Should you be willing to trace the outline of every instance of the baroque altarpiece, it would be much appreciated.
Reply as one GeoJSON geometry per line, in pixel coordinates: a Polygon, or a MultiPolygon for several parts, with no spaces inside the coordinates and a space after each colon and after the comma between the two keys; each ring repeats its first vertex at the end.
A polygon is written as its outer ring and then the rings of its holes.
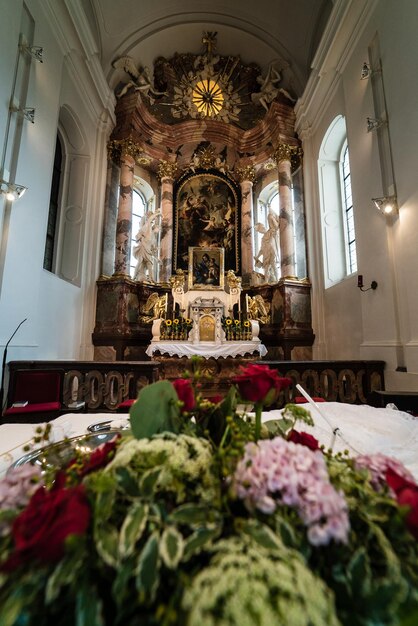
{"type": "Polygon", "coordinates": [[[301,147],[294,129],[295,118],[291,84],[287,84],[285,64],[272,63],[266,68],[243,63],[239,57],[224,56],[217,51],[216,33],[208,32],[203,35],[203,48],[201,54],[177,53],[170,59],[160,57],[154,61],[153,73],[128,55],[115,60],[116,125],[109,141],[101,275],[97,282],[97,307],[93,339],[96,360],[142,360],[151,338],[151,324],[156,317],[172,317],[187,313],[176,310],[171,294],[173,281],[189,273],[189,249],[222,250],[223,272],[238,277],[242,286],[240,305],[224,315],[259,321],[261,339],[268,349],[268,359],[309,359],[314,338],[311,325],[310,285],[307,274],[301,147]],[[142,186],[153,192],[147,196],[139,233],[133,232],[132,212],[133,193],[142,186]],[[279,198],[278,207],[272,208],[266,189],[271,189],[279,198]],[[137,266],[132,269],[132,252],[137,266]]]}

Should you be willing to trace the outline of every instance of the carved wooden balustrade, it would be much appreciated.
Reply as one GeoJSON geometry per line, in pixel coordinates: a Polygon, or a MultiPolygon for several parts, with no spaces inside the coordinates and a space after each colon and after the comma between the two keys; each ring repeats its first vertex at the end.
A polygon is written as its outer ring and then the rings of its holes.
{"type": "MultiPolygon", "coordinates": [[[[136,398],[140,388],[161,378],[172,380],[181,376],[187,367],[184,359],[174,359],[159,357],[158,361],[122,361],[116,362],[78,361],[13,361],[9,363],[9,389],[11,389],[16,371],[20,369],[56,369],[62,373],[62,412],[67,412],[71,404],[76,401],[85,403],[84,411],[91,412],[114,412],[125,399],[136,398]]],[[[291,401],[300,394],[295,386],[299,383],[312,396],[320,396],[326,400],[358,404],[367,403],[371,392],[384,389],[384,361],[270,361],[264,360],[257,362],[278,370],[281,376],[291,377],[294,385],[282,392],[277,404],[278,408],[291,401]]],[[[213,379],[202,385],[202,389],[209,396],[215,393],[226,392],[230,383],[230,378],[238,372],[239,360],[232,360],[234,367],[230,366],[226,367],[226,359],[203,361],[203,370],[211,374],[213,379]]],[[[254,362],[254,358],[241,363],[254,362]]]]}

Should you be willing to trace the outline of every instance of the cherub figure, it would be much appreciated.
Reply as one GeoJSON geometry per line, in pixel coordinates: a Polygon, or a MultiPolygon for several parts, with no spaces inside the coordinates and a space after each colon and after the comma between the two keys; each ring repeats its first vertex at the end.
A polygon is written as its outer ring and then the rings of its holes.
{"type": "Polygon", "coordinates": [[[139,91],[149,98],[151,104],[153,104],[154,100],[153,96],[165,95],[166,92],[160,92],[155,89],[152,83],[149,68],[141,66],[137,69],[132,58],[129,56],[125,56],[113,61],[112,66],[116,69],[121,69],[127,73],[130,76],[131,80],[123,86],[123,88],[115,95],[119,98],[126,94],[130,88],[134,88],[135,91],[139,91]]]}
{"type": "Polygon", "coordinates": [[[282,79],[280,72],[275,69],[273,63],[270,63],[265,79],[261,76],[257,77],[257,81],[261,86],[259,92],[253,93],[251,95],[251,99],[254,104],[259,104],[264,107],[268,112],[270,103],[276,98],[280,90],[277,85],[282,79]]]}

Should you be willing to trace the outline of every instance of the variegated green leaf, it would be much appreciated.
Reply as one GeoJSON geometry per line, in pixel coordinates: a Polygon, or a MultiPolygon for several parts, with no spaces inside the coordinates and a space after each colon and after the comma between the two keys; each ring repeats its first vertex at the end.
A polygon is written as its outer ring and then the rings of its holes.
{"type": "Polygon", "coordinates": [[[169,516],[169,521],[185,524],[192,526],[206,525],[212,516],[212,511],[206,505],[192,504],[184,504],[173,510],[169,516]]]}
{"type": "Polygon", "coordinates": [[[140,490],[137,477],[131,469],[127,467],[118,467],[115,472],[117,481],[120,487],[127,495],[132,497],[136,497],[140,495],[140,490]]]}
{"type": "Polygon", "coordinates": [[[104,626],[103,605],[101,599],[98,597],[97,592],[94,586],[90,585],[87,587],[82,587],[78,592],[76,598],[76,615],[75,626],[100,626],[104,626]]]}
{"type": "Polygon", "coordinates": [[[219,536],[221,529],[219,528],[199,528],[187,538],[184,547],[184,553],[183,560],[188,560],[192,556],[199,553],[203,548],[208,546],[211,542],[219,536]]]}
{"type": "Polygon", "coordinates": [[[250,536],[258,543],[264,547],[271,550],[275,550],[275,549],[283,551],[284,547],[279,537],[267,526],[256,520],[248,520],[243,524],[242,531],[250,536]]]}
{"type": "Polygon", "coordinates": [[[155,486],[157,482],[162,468],[159,466],[146,471],[143,475],[140,484],[141,494],[146,497],[150,497],[153,494],[155,486]]]}
{"type": "Polygon", "coordinates": [[[160,566],[158,545],[159,543],[159,534],[155,531],[147,541],[139,556],[137,565],[135,570],[136,582],[136,587],[140,595],[142,601],[154,599],[159,583],[159,566],[160,566]]]}
{"type": "Polygon", "coordinates": [[[137,541],[139,540],[145,528],[147,522],[149,509],[148,505],[140,502],[141,503],[135,503],[130,509],[122,525],[119,538],[119,554],[122,559],[129,556],[134,552],[137,541]]]}
{"type": "Polygon", "coordinates": [[[109,525],[102,526],[99,522],[95,530],[95,542],[98,553],[106,564],[112,567],[116,567],[118,563],[118,557],[119,535],[116,529],[109,525]]]}
{"type": "Polygon", "coordinates": [[[169,526],[165,528],[161,538],[159,546],[160,555],[167,568],[174,569],[178,564],[182,558],[184,546],[184,539],[180,532],[174,526],[169,526]]]}

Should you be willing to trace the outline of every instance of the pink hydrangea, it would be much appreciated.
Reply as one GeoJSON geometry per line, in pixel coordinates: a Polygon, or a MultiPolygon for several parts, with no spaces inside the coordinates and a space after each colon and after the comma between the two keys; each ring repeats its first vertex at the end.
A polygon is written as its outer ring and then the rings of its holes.
{"type": "Polygon", "coordinates": [[[40,468],[29,464],[25,464],[15,468],[9,469],[7,473],[0,481],[0,509],[12,509],[25,507],[33,494],[43,482],[40,468]]]}
{"type": "Polygon", "coordinates": [[[265,440],[247,444],[243,458],[239,462],[232,480],[232,487],[236,495],[243,500],[249,510],[257,509],[267,514],[272,514],[281,504],[295,508],[307,529],[308,539],[313,546],[326,545],[332,540],[339,542],[347,542],[349,529],[348,507],[343,494],[336,491],[330,482],[327,467],[322,453],[277,437],[272,440],[265,440]]]}
{"type": "Polygon", "coordinates": [[[376,491],[379,491],[386,486],[386,473],[388,469],[392,470],[399,476],[411,482],[415,482],[414,477],[400,461],[392,457],[386,456],[380,453],[368,455],[359,455],[354,460],[354,464],[357,469],[365,469],[369,471],[371,483],[373,487],[376,491]]]}

